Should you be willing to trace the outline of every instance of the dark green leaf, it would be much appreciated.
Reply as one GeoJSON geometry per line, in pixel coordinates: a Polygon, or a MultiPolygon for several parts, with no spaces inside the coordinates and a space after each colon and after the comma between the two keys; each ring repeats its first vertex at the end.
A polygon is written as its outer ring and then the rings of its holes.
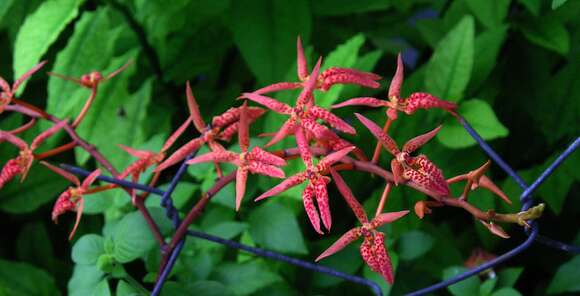
{"type": "MultiPolygon", "coordinates": [[[[44,2],[32,15],[28,16],[19,31],[14,46],[14,81],[39,62],[41,58],[45,53],[52,43],[56,41],[58,37],[67,24],[77,16],[79,7],[85,0],[55,0],[44,2]]],[[[16,93],[21,94],[25,87],[24,82],[16,93]]]]}
{"type": "Polygon", "coordinates": [[[548,287],[547,292],[549,294],[555,294],[567,292],[571,293],[574,292],[580,292],[580,283],[578,280],[580,277],[580,256],[575,256],[569,261],[560,266],[554,277],[551,281],[548,287]]]}
{"type": "Polygon", "coordinates": [[[50,274],[29,264],[17,262],[13,262],[0,259],[0,292],[5,292],[4,295],[19,296],[47,296],[60,295],[53,278],[50,274]]]}
{"type": "Polygon", "coordinates": [[[362,0],[358,1],[340,0],[339,1],[333,0],[321,0],[315,1],[312,4],[313,13],[317,15],[326,16],[331,16],[346,15],[350,14],[384,10],[390,7],[390,1],[386,0],[362,0]]]}
{"type": "Polygon", "coordinates": [[[411,231],[405,233],[400,237],[399,242],[398,252],[401,260],[413,260],[417,258],[422,256],[432,248],[434,241],[432,237],[426,233],[421,231],[411,231]]]}
{"type": "Polygon", "coordinates": [[[248,219],[250,226],[250,232],[255,241],[267,249],[282,252],[301,254],[306,254],[308,253],[300,230],[294,214],[287,208],[279,204],[272,202],[267,203],[252,211],[248,219]]]}
{"type": "Polygon", "coordinates": [[[494,296],[520,296],[523,295],[516,290],[512,288],[503,288],[496,291],[491,295],[494,296]]]}
{"type": "Polygon", "coordinates": [[[526,37],[529,41],[547,49],[563,55],[567,54],[570,48],[570,37],[566,28],[562,22],[555,17],[543,17],[541,23],[535,20],[531,20],[522,25],[521,29],[526,37]]]}
{"type": "Polygon", "coordinates": [[[560,7],[565,4],[568,0],[552,0],[552,4],[551,5],[552,9],[554,9],[554,10],[560,7]]]}
{"type": "Polygon", "coordinates": [[[486,280],[481,284],[480,289],[479,295],[482,296],[490,296],[492,292],[495,287],[497,282],[497,278],[490,278],[486,280]]]}
{"type": "MultiPolygon", "coordinates": [[[[463,116],[468,123],[478,132],[483,139],[488,140],[504,137],[508,135],[508,131],[502,123],[498,120],[490,106],[484,101],[476,99],[472,99],[461,104],[459,108],[458,113],[463,116]]],[[[475,141],[459,123],[455,118],[446,121],[437,136],[437,139],[446,146],[455,149],[468,147],[476,144],[475,141]]]]}
{"type": "Polygon", "coordinates": [[[464,92],[470,79],[474,57],[474,24],[473,17],[469,16],[465,16],[438,44],[427,66],[426,72],[425,83],[426,89],[434,95],[443,99],[456,102],[463,98],[464,92]]]}
{"type": "Polygon", "coordinates": [[[507,268],[502,270],[498,272],[499,281],[498,283],[498,287],[513,287],[517,281],[519,277],[523,271],[523,268],[519,267],[514,267],[512,268],[507,268]]]}
{"type": "Polygon", "coordinates": [[[500,26],[505,18],[507,14],[510,3],[510,0],[496,0],[492,1],[484,0],[467,0],[466,2],[468,7],[478,20],[481,23],[488,28],[494,28],[500,26]]]}
{"type": "MultiPolygon", "coordinates": [[[[479,293],[481,282],[477,276],[473,276],[464,280],[452,285],[448,286],[447,288],[452,294],[456,296],[469,295],[479,295],[479,293]]],[[[449,267],[445,269],[443,273],[443,277],[445,280],[453,277],[468,270],[464,267],[455,266],[453,267],[449,267]]]]}
{"type": "Polygon", "coordinates": [[[279,275],[267,269],[266,266],[258,261],[252,261],[240,264],[235,264],[227,263],[221,266],[217,269],[212,277],[226,286],[231,290],[236,292],[236,294],[242,296],[251,294],[262,288],[274,283],[282,280],[279,275]]]}
{"type": "Polygon", "coordinates": [[[518,0],[525,8],[535,16],[538,16],[540,12],[541,2],[541,0],[518,0]]]}
{"type": "Polygon", "coordinates": [[[475,39],[474,54],[475,58],[473,64],[472,77],[469,83],[469,89],[477,89],[485,79],[489,76],[497,62],[498,55],[506,38],[507,26],[497,26],[478,35],[475,39]]]}

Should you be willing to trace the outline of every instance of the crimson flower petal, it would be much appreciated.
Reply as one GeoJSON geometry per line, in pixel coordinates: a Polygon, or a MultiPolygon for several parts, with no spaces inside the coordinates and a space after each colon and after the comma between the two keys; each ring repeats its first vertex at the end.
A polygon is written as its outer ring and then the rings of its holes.
{"type": "Polygon", "coordinates": [[[35,150],[38,146],[48,138],[57,132],[65,126],[67,125],[68,121],[67,119],[66,119],[59,122],[48,129],[39,134],[33,141],[31,145],[31,150],[35,150]]]}
{"type": "Polygon", "coordinates": [[[399,98],[400,96],[400,88],[401,88],[404,77],[404,67],[401,54],[399,53],[397,57],[397,66],[395,74],[390,84],[388,95],[389,98],[399,98]]]}
{"type": "Polygon", "coordinates": [[[187,161],[187,164],[192,165],[190,164],[195,164],[199,163],[212,161],[221,162],[234,162],[238,160],[238,154],[235,153],[230,151],[223,150],[223,151],[208,152],[208,153],[201,155],[187,161]]]}
{"type": "Polygon", "coordinates": [[[243,167],[239,167],[236,172],[236,211],[238,211],[245,193],[247,180],[248,172],[247,168],[243,167]]]}
{"type": "Polygon", "coordinates": [[[306,174],[303,172],[294,175],[286,179],[274,187],[264,193],[255,199],[255,201],[258,201],[269,197],[274,196],[302,183],[306,180],[306,174]]]}
{"type": "Polygon", "coordinates": [[[181,147],[157,167],[154,171],[158,172],[163,170],[186,158],[190,154],[194,151],[201,147],[204,142],[203,138],[195,138],[181,147]]]}
{"type": "Polygon", "coordinates": [[[449,196],[450,194],[449,188],[445,179],[440,169],[434,164],[424,155],[421,155],[417,157],[410,158],[409,165],[413,168],[419,168],[417,169],[405,169],[404,177],[411,180],[420,186],[439,195],[445,196],[449,196]]]}
{"type": "Polygon", "coordinates": [[[308,75],[308,68],[300,36],[298,36],[297,41],[297,71],[298,77],[301,81],[302,80],[306,79],[308,75]]]}
{"type": "Polygon", "coordinates": [[[411,153],[415,151],[423,145],[429,141],[438,133],[442,126],[440,124],[438,127],[424,134],[418,136],[406,142],[402,149],[402,151],[409,153],[411,153]]]}
{"type": "Polygon", "coordinates": [[[249,164],[249,169],[252,173],[264,175],[277,178],[285,178],[285,175],[283,171],[279,168],[275,166],[267,164],[260,162],[254,161],[249,164]]]}
{"type": "Polygon", "coordinates": [[[278,113],[285,114],[291,114],[292,108],[288,105],[284,103],[278,101],[272,98],[257,94],[253,93],[243,93],[242,97],[253,101],[262,105],[278,113]]]}
{"type": "Polygon", "coordinates": [[[357,227],[350,230],[341,236],[338,240],[314,260],[317,261],[332,255],[338,252],[344,248],[348,245],[356,240],[361,237],[360,227],[357,227]]]}
{"type": "Polygon", "coordinates": [[[43,161],[39,162],[42,164],[52,171],[60,175],[78,187],[82,186],[81,185],[80,180],[74,175],[65,170],[55,166],[47,162],[43,161]]]}
{"type": "Polygon", "coordinates": [[[329,154],[319,161],[318,166],[318,171],[323,171],[328,169],[332,165],[336,162],[339,161],[356,148],[352,146],[351,146],[329,154]]]}
{"type": "Polygon", "coordinates": [[[385,224],[394,222],[395,221],[401,218],[409,213],[408,209],[403,211],[384,213],[382,213],[377,216],[373,219],[371,223],[373,228],[377,228],[385,224]]]}
{"type": "Polygon", "coordinates": [[[297,125],[296,124],[296,120],[292,117],[286,121],[274,136],[265,146],[265,147],[269,147],[280,141],[289,135],[294,134],[295,129],[297,125]]]}
{"type": "Polygon", "coordinates": [[[265,163],[266,164],[277,166],[283,166],[287,164],[285,159],[266,151],[261,148],[257,146],[255,146],[252,150],[248,156],[250,159],[265,163]]]}
{"type": "Polygon", "coordinates": [[[296,102],[296,107],[301,108],[311,100],[313,96],[313,92],[316,87],[317,81],[322,60],[321,56],[318,60],[316,65],[313,70],[308,79],[304,84],[303,89],[299,95],[296,102]]]}
{"type": "Polygon", "coordinates": [[[353,98],[338,104],[333,105],[332,108],[341,108],[347,106],[359,106],[380,107],[386,107],[388,106],[388,102],[376,98],[370,97],[360,97],[356,98],[353,98]]]}
{"type": "Polygon", "coordinates": [[[331,215],[328,198],[328,193],[325,180],[324,178],[317,178],[314,182],[314,187],[317,204],[320,212],[320,216],[325,227],[330,232],[332,221],[331,215]]]}
{"type": "Polygon", "coordinates": [[[323,234],[320,227],[320,220],[316,209],[313,202],[313,197],[315,194],[315,189],[313,185],[309,183],[304,190],[302,196],[304,207],[308,217],[313,227],[318,234],[323,234]]]}
{"type": "Polygon", "coordinates": [[[170,135],[164,144],[160,151],[164,152],[169,149],[178,138],[186,129],[190,122],[191,121],[193,120],[191,116],[177,129],[177,130],[170,135]]]}
{"type": "Polygon", "coordinates": [[[19,148],[20,150],[24,150],[28,149],[28,144],[21,139],[16,136],[15,136],[10,133],[4,131],[0,131],[0,143],[4,141],[7,141],[19,148]]]}
{"type": "Polygon", "coordinates": [[[439,108],[445,110],[454,114],[457,107],[454,103],[442,100],[430,94],[426,93],[419,92],[417,93],[413,93],[409,98],[405,99],[406,105],[403,110],[406,114],[410,114],[414,113],[418,109],[424,109],[439,108]]]}
{"type": "Polygon", "coordinates": [[[300,154],[301,157],[304,163],[309,169],[313,167],[312,162],[312,156],[309,145],[308,141],[306,137],[302,128],[297,128],[295,132],[296,141],[300,154]]]}
{"type": "Polygon", "coordinates": [[[143,150],[138,150],[121,144],[117,144],[117,146],[132,156],[140,159],[150,157],[153,153],[149,151],[143,150]]]}
{"type": "Polygon", "coordinates": [[[330,112],[324,109],[317,106],[313,106],[313,107],[309,109],[310,114],[316,118],[321,119],[326,122],[331,126],[343,132],[350,134],[356,134],[356,130],[342,119],[330,112]]]}
{"type": "Polygon", "coordinates": [[[11,159],[6,162],[6,163],[0,172],[0,190],[4,185],[11,180],[16,176],[23,173],[23,170],[19,163],[16,159],[11,159]]]}
{"type": "Polygon", "coordinates": [[[355,197],[350,189],[338,172],[337,173],[334,169],[330,169],[331,174],[339,191],[349,206],[353,211],[358,220],[363,224],[368,223],[368,218],[362,206],[355,197]]]}
{"type": "Polygon", "coordinates": [[[358,113],[355,113],[356,116],[383,145],[385,149],[395,156],[400,153],[400,151],[396,144],[387,134],[383,132],[381,127],[380,127],[375,123],[369,119],[358,113]]]}
{"type": "Polygon", "coordinates": [[[254,94],[262,95],[268,93],[275,92],[283,90],[287,90],[300,88],[302,87],[302,83],[296,82],[281,82],[273,84],[272,84],[259,89],[252,92],[254,94]]]}
{"type": "Polygon", "coordinates": [[[206,125],[201,115],[199,107],[193,94],[190,85],[189,81],[187,81],[186,84],[186,89],[187,103],[193,122],[193,123],[197,130],[201,133],[205,130],[206,126],[206,125]]]}

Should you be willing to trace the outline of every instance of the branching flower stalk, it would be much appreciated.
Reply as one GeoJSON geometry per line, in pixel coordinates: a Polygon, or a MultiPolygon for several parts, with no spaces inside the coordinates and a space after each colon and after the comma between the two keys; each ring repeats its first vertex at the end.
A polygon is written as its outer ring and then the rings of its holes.
{"type": "MultiPolygon", "coordinates": [[[[147,169],[154,167],[154,174],[149,183],[153,187],[167,168],[182,161],[206,144],[211,151],[187,161],[187,166],[209,161],[214,163],[219,177],[211,188],[201,196],[187,214],[167,244],[144,204],[147,192],[138,196],[136,190],[123,188],[131,197],[133,204],[143,215],[160,247],[162,255],[160,267],[162,271],[174,249],[184,239],[189,227],[202,213],[211,198],[229,183],[236,181],[235,210],[240,211],[246,191],[248,173],[283,179],[279,184],[259,195],[254,201],[274,197],[295,186],[306,183],[302,196],[305,212],[314,230],[321,235],[331,231],[332,219],[330,202],[337,201],[329,197],[328,185],[333,182],[361,225],[349,230],[315,260],[317,261],[336,253],[359,238],[363,239],[360,249],[363,261],[389,283],[393,283],[395,275],[385,243],[386,234],[379,231],[377,227],[404,218],[410,210],[384,213],[390,192],[403,185],[429,197],[413,205],[415,214],[422,219],[436,208],[447,206],[461,208],[485,226],[492,233],[503,238],[510,237],[498,223],[512,223],[529,228],[529,220],[539,219],[545,207],[542,203],[523,212],[502,214],[491,210],[483,211],[468,202],[470,193],[480,188],[488,190],[510,205],[510,199],[485,174],[491,165],[489,161],[478,168],[449,179],[445,178],[442,170],[424,154],[413,154],[435,136],[441,127],[424,127],[429,131],[408,141],[400,148],[389,135],[390,126],[400,111],[410,116],[420,109],[440,108],[457,117],[457,105],[426,93],[416,92],[402,98],[400,92],[404,76],[402,56],[397,57],[397,69],[389,87],[387,101],[371,97],[352,98],[337,104],[332,108],[360,105],[372,107],[385,107],[387,118],[383,128],[359,113],[354,114],[379,142],[370,161],[358,146],[342,138],[337,132],[354,135],[358,132],[344,120],[316,103],[317,93],[327,91],[337,84],[351,84],[369,88],[379,88],[381,77],[377,74],[337,67],[322,69],[322,57],[310,72],[299,37],[297,43],[297,81],[276,83],[251,92],[244,92],[236,99],[245,101],[239,106],[230,108],[220,115],[213,116],[208,125],[204,120],[190,84],[186,82],[185,93],[189,116],[168,138],[158,152],[142,150],[133,147],[119,146],[136,160],[119,171],[95,147],[81,138],[75,130],[97,99],[98,84],[112,78],[129,66],[130,62],[105,77],[97,70],[78,79],[50,73],[61,78],[69,80],[92,90],[81,111],[71,124],[15,97],[15,93],[21,83],[42,67],[45,62],[35,66],[10,86],[4,79],[0,79],[0,111],[18,112],[30,118],[24,125],[10,131],[0,131],[0,142],[9,142],[21,151],[6,163],[0,173],[0,187],[17,176],[25,178],[34,160],[46,159],[78,147],[87,151],[98,164],[116,178],[130,178],[135,183],[147,169]],[[373,218],[368,218],[360,203],[340,175],[339,171],[355,171],[378,176],[384,180],[385,186],[373,218]],[[250,147],[250,125],[269,110],[247,104],[256,103],[288,118],[266,145],[250,147]],[[33,151],[49,137],[62,129],[67,133],[72,142],[36,155],[33,151]],[[52,122],[53,126],[38,135],[29,145],[16,135],[29,129],[40,119],[52,122]],[[302,89],[293,106],[280,102],[266,94],[293,89],[302,89]],[[290,161],[299,158],[305,169],[287,178],[283,167],[290,161]],[[273,144],[293,135],[297,146],[275,151],[266,150],[273,144]],[[191,123],[196,131],[183,146],[173,149],[176,140],[184,135],[191,123]],[[226,149],[223,145],[237,136],[241,152],[237,153],[226,149]],[[388,165],[379,163],[382,145],[393,157],[388,165]],[[456,198],[448,185],[465,181],[462,193],[456,198]],[[235,164],[236,170],[223,177],[219,163],[235,164]]],[[[64,212],[75,211],[77,217],[69,238],[73,236],[80,222],[86,195],[97,192],[116,189],[116,185],[90,186],[100,174],[100,168],[96,169],[82,182],[70,174],[50,164],[43,162],[50,169],[76,185],[66,189],[56,200],[52,215],[54,222],[64,212]]]]}

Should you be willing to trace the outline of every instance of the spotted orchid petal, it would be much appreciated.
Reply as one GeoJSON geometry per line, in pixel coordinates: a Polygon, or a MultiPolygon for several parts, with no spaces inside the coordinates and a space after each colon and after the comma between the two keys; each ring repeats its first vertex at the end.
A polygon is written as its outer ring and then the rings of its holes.
{"type": "Polygon", "coordinates": [[[385,280],[391,284],[394,282],[394,278],[392,264],[385,247],[384,242],[384,236],[381,232],[374,231],[372,236],[365,237],[365,239],[361,245],[360,250],[362,258],[373,271],[378,273],[382,275],[385,280]]]}
{"type": "Polygon", "coordinates": [[[23,169],[22,167],[16,159],[11,159],[6,162],[6,163],[0,172],[0,189],[8,182],[18,175],[23,173],[23,169]]]}
{"type": "Polygon", "coordinates": [[[199,107],[193,94],[191,88],[189,81],[187,81],[186,84],[186,89],[187,103],[192,120],[194,125],[197,130],[201,133],[205,130],[206,126],[206,125],[202,117],[199,107]]]}
{"type": "Polygon", "coordinates": [[[324,74],[323,76],[330,76],[338,74],[347,74],[349,75],[363,77],[361,78],[372,80],[379,80],[383,78],[379,75],[371,72],[366,72],[354,69],[348,68],[330,67],[332,68],[327,69],[324,74]]]}
{"type": "Polygon", "coordinates": [[[317,106],[312,106],[314,107],[309,108],[309,113],[314,117],[322,120],[326,122],[331,126],[345,133],[352,134],[356,134],[356,130],[342,119],[330,112],[324,109],[317,106]]]}
{"type": "Polygon", "coordinates": [[[319,261],[340,251],[353,242],[360,238],[361,234],[360,227],[357,227],[350,230],[341,236],[338,240],[314,260],[319,261]]]}
{"type": "Polygon", "coordinates": [[[254,94],[262,95],[266,94],[283,90],[288,90],[301,88],[302,87],[302,83],[296,82],[279,82],[281,83],[277,83],[266,86],[252,92],[254,94]]]}
{"type": "Polygon", "coordinates": [[[307,139],[302,128],[297,128],[295,132],[296,141],[300,154],[301,157],[305,165],[310,169],[313,167],[312,162],[312,153],[311,153],[309,144],[307,139]]]}
{"type": "Polygon", "coordinates": [[[70,200],[71,197],[70,190],[67,190],[61,194],[58,198],[54,205],[51,213],[51,217],[54,223],[58,223],[58,217],[68,211],[72,211],[76,209],[76,205],[70,200]]]}
{"type": "Polygon", "coordinates": [[[316,199],[320,214],[321,219],[326,229],[330,232],[332,222],[331,213],[328,198],[327,184],[324,178],[317,178],[313,183],[316,199]]]}
{"type": "Polygon", "coordinates": [[[238,136],[238,140],[242,153],[246,153],[250,144],[249,127],[250,124],[247,112],[247,101],[245,101],[240,109],[241,111],[239,125],[238,136]]]}
{"type": "Polygon", "coordinates": [[[265,147],[269,147],[280,141],[289,135],[294,134],[295,128],[297,127],[296,120],[292,117],[286,121],[274,136],[265,146],[265,147]]]}
{"type": "Polygon", "coordinates": [[[358,113],[354,113],[357,117],[371,132],[382,144],[388,152],[395,156],[400,153],[400,151],[396,144],[387,134],[383,132],[381,127],[380,127],[375,123],[369,119],[358,113]]]}
{"type": "Polygon", "coordinates": [[[348,106],[358,106],[379,107],[386,107],[388,106],[388,102],[386,101],[371,97],[360,97],[356,98],[353,98],[338,104],[333,105],[332,108],[340,108],[348,106]]]}
{"type": "Polygon", "coordinates": [[[327,170],[331,167],[334,163],[339,161],[346,156],[352,151],[356,148],[353,146],[351,146],[329,154],[322,159],[320,161],[317,166],[319,172],[327,170]]]}
{"type": "Polygon", "coordinates": [[[401,110],[407,114],[413,114],[416,110],[420,109],[424,109],[439,108],[445,110],[454,114],[457,107],[454,103],[442,100],[430,94],[426,93],[419,92],[411,94],[411,96],[404,100],[406,106],[401,110]]]}
{"type": "Polygon", "coordinates": [[[200,163],[213,161],[214,162],[228,162],[233,163],[237,161],[238,161],[238,154],[235,153],[230,151],[224,150],[223,151],[219,151],[211,152],[201,155],[187,161],[187,164],[191,165],[200,163]]]}
{"type": "Polygon", "coordinates": [[[316,232],[322,235],[323,233],[320,226],[320,220],[318,212],[315,207],[313,201],[313,196],[315,196],[315,190],[314,185],[309,183],[304,190],[302,194],[303,204],[308,217],[312,225],[316,232]]]}
{"type": "Polygon", "coordinates": [[[396,71],[391,81],[388,93],[388,97],[391,98],[397,98],[397,100],[400,96],[400,91],[404,77],[404,67],[402,57],[400,53],[399,53],[397,57],[397,66],[396,71]]]}
{"type": "MultiPolygon", "coordinates": [[[[409,163],[410,169],[405,168],[404,175],[405,179],[409,179],[418,185],[424,188],[441,196],[449,196],[450,194],[449,188],[440,169],[434,164],[424,155],[421,155],[416,157],[410,158],[409,163]]],[[[437,195],[432,197],[437,199],[437,195]]]]}
{"type": "Polygon", "coordinates": [[[257,94],[253,93],[243,93],[242,97],[253,101],[262,105],[275,112],[283,114],[292,114],[292,108],[288,105],[284,103],[278,101],[272,98],[257,94]]]}
{"type": "Polygon", "coordinates": [[[308,71],[307,60],[306,60],[300,36],[298,36],[297,41],[297,71],[298,77],[301,81],[305,80],[308,76],[308,71]]]}
{"type": "Polygon", "coordinates": [[[12,93],[10,84],[4,79],[1,76],[0,78],[0,88],[2,91],[2,92],[6,93],[6,96],[11,96],[11,92],[12,93]]]}
{"type": "Polygon", "coordinates": [[[393,180],[396,186],[397,185],[403,181],[404,168],[403,167],[399,161],[395,158],[394,157],[391,161],[391,168],[394,180],[393,180]]]}
{"type": "Polygon", "coordinates": [[[296,174],[286,179],[274,187],[264,193],[255,199],[255,201],[257,201],[273,196],[277,195],[289,189],[302,183],[306,180],[306,174],[303,172],[296,174]]]}
{"type": "Polygon", "coordinates": [[[240,112],[239,108],[236,108],[232,107],[227,110],[223,113],[219,115],[213,117],[212,120],[211,126],[214,127],[223,128],[239,120],[240,112]]]}
{"type": "Polygon", "coordinates": [[[321,90],[326,91],[330,89],[333,85],[338,84],[353,84],[369,88],[377,88],[381,86],[376,80],[382,78],[376,74],[363,72],[351,69],[337,68],[333,67],[328,69],[323,73],[319,79],[322,81],[320,88],[321,90]]]}
{"type": "Polygon", "coordinates": [[[303,89],[299,95],[296,102],[296,107],[301,108],[309,103],[313,101],[313,93],[316,87],[317,83],[317,79],[319,74],[322,58],[320,57],[317,62],[313,70],[308,79],[304,84],[303,89]]]}
{"type": "Polygon", "coordinates": [[[326,139],[334,136],[335,134],[331,130],[324,126],[318,123],[314,119],[309,117],[305,117],[300,120],[301,126],[305,129],[313,134],[315,139],[326,139]]]}
{"type": "Polygon", "coordinates": [[[353,211],[355,215],[361,224],[369,223],[368,218],[362,206],[355,197],[350,189],[338,172],[331,168],[330,171],[333,179],[339,191],[349,206],[353,211]]]}
{"type": "Polygon", "coordinates": [[[185,131],[189,124],[189,123],[194,119],[190,116],[184,123],[180,125],[176,131],[175,131],[168,137],[160,151],[163,152],[167,151],[175,142],[179,137],[185,131]]]}
{"type": "Polygon", "coordinates": [[[258,161],[267,164],[277,166],[284,166],[287,164],[285,159],[266,151],[261,148],[257,146],[255,146],[252,150],[248,156],[250,159],[258,161]]]}
{"type": "Polygon", "coordinates": [[[194,151],[196,150],[204,144],[204,140],[201,138],[195,138],[180,148],[176,151],[156,168],[154,171],[157,172],[161,171],[171,166],[184,159],[194,151]]]}
{"type": "Polygon", "coordinates": [[[438,133],[442,126],[440,124],[438,127],[424,134],[418,136],[406,142],[402,149],[402,151],[407,153],[411,153],[415,151],[429,141],[438,133]]]}
{"type": "Polygon", "coordinates": [[[391,223],[403,217],[409,213],[408,209],[403,211],[384,213],[382,213],[375,217],[371,222],[371,224],[373,228],[377,228],[384,225],[384,224],[391,223]]]}
{"type": "Polygon", "coordinates": [[[248,170],[247,168],[242,166],[237,169],[236,174],[236,211],[238,211],[241,205],[242,200],[245,194],[247,178],[248,176],[248,170]]]}
{"type": "Polygon", "coordinates": [[[254,161],[249,164],[249,171],[255,174],[259,174],[277,178],[285,178],[285,173],[281,169],[276,166],[267,164],[260,162],[258,162],[254,161]]]}
{"type": "Polygon", "coordinates": [[[31,150],[34,150],[48,138],[66,126],[68,122],[69,121],[65,119],[65,120],[59,122],[48,129],[44,131],[34,138],[31,145],[31,150]]]}

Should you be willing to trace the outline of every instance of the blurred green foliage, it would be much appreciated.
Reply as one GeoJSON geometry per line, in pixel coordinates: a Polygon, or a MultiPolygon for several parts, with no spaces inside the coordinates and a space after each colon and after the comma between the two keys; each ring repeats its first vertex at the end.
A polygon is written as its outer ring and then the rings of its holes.
{"type": "MultiPolygon", "coordinates": [[[[94,70],[109,73],[131,59],[135,64],[118,76],[102,84],[96,102],[77,131],[98,148],[120,169],[132,162],[115,144],[158,150],[167,134],[187,117],[183,82],[190,80],[206,121],[235,104],[237,95],[275,81],[295,80],[295,39],[300,34],[307,49],[311,67],[319,55],[324,56],[323,69],[332,66],[351,67],[385,76],[380,90],[366,90],[339,85],[316,97],[323,107],[358,95],[383,97],[394,69],[396,53],[402,51],[406,60],[404,96],[412,91],[426,91],[460,104],[460,111],[483,137],[530,183],[580,132],[580,1],[549,0],[423,0],[307,1],[255,0],[249,1],[74,0],[27,1],[5,0],[0,2],[0,75],[10,81],[42,59],[50,62],[21,91],[20,97],[61,117],[74,117],[90,92],[68,81],[44,74],[49,71],[76,77],[94,70]]],[[[73,243],[66,240],[74,215],[64,217],[58,227],[49,220],[52,203],[67,184],[62,179],[37,165],[23,184],[13,182],[0,191],[0,209],[3,213],[0,258],[0,295],[132,295],[151,288],[161,260],[153,238],[123,192],[105,192],[87,197],[87,212],[73,243]]],[[[438,209],[421,221],[413,214],[385,228],[388,246],[396,267],[396,283],[390,287],[363,265],[356,247],[349,247],[321,263],[377,281],[386,295],[401,295],[458,273],[474,248],[481,247],[498,255],[517,245],[525,237],[517,227],[509,228],[512,238],[504,241],[492,236],[461,209],[438,209]]],[[[367,288],[245,254],[208,242],[189,238],[162,295],[369,295],[367,288]]],[[[320,237],[309,228],[297,188],[260,204],[248,197],[239,213],[233,212],[233,186],[228,186],[216,197],[193,227],[220,236],[311,260],[357,222],[332,185],[330,189],[334,225],[331,235],[320,237]]],[[[535,247],[496,269],[496,279],[472,278],[438,292],[443,295],[536,295],[578,292],[579,259],[542,247],[535,247]]],[[[422,149],[450,177],[478,167],[487,158],[460,126],[440,111],[419,112],[411,118],[402,115],[389,132],[400,143],[443,122],[441,134],[422,149]]],[[[535,197],[550,206],[540,225],[542,234],[580,244],[578,188],[580,157],[577,152],[540,187],[535,197]]],[[[217,177],[209,165],[193,166],[175,194],[175,203],[184,214],[217,177]]],[[[515,203],[509,207],[481,191],[471,197],[479,208],[518,212],[520,189],[495,166],[490,174],[515,203]]],[[[345,173],[346,180],[368,211],[372,213],[383,189],[380,180],[360,173],[345,173]]],[[[359,133],[349,139],[370,153],[375,141],[353,118],[352,111],[362,112],[379,123],[385,119],[382,111],[349,108],[336,112],[354,124],[359,133]]],[[[403,188],[395,188],[385,209],[389,211],[408,209],[425,196],[403,188]]],[[[252,136],[278,129],[284,117],[270,113],[253,125],[252,136]]],[[[50,160],[76,164],[89,168],[95,164],[81,150],[50,160]]],[[[172,233],[154,195],[146,201],[165,235],[172,233]]],[[[276,183],[270,179],[250,177],[247,195],[253,196],[276,183]]],[[[6,112],[0,118],[0,129],[7,130],[21,125],[26,119],[6,112]]],[[[2,165],[17,152],[10,145],[0,145],[0,161],[2,165]]],[[[43,124],[22,135],[27,141],[48,125],[43,124]]],[[[288,102],[295,98],[291,92],[278,94],[276,98],[288,102]]],[[[301,170],[301,164],[292,162],[286,174],[301,170]]],[[[66,140],[54,139],[45,150],[66,140]]],[[[380,163],[388,163],[385,152],[380,163]]]]}

